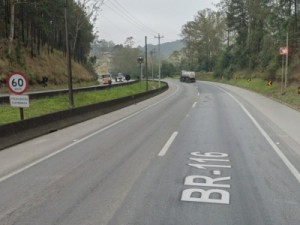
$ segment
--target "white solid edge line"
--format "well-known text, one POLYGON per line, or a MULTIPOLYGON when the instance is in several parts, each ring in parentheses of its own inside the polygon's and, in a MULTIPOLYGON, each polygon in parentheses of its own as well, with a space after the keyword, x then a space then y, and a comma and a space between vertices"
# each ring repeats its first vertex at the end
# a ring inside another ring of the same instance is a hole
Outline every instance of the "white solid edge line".
POLYGON ((176 132, 174 132, 164 146, 159 153, 158 156, 165 156, 165 155, 169 149, 171 145, 174 141, 176 137, 178 134, 177 130, 176 132))
POLYGON ((290 171, 295 177, 300 184, 300 174, 298 170, 295 167, 283 153, 270 137, 267 133, 259 124, 251 114, 240 101, 237 100, 232 94, 217 86, 213 85, 214 86, 220 89, 230 96, 242 109, 251 120, 265 138, 271 146, 273 149, 284 163, 290 171))
POLYGON ((28 169, 48 159, 53 157, 58 154, 63 152, 68 149, 94 136, 111 128, 135 116, 149 109, 150 108, 155 106, 161 103, 174 96, 178 91, 179 89, 177 84, 176 87, 176 91, 171 95, 159 101, 140 110, 134 113, 115 122, 95 132, 80 139, 76 142, 70 144, 58 150, 27 165, 2 177, 0 179, 0 183, 14 176, 19 174, 28 169))

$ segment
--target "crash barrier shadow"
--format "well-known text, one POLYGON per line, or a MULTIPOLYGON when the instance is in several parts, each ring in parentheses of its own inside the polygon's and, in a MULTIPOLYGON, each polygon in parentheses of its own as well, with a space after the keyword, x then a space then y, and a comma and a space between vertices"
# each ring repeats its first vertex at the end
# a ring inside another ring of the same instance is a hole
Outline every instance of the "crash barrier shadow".
POLYGON ((134 95, 100 103, 90 105, 62 111, 24 120, 3 125, 0 126, 0 150, 23 142, 58 130, 105 114, 109 113, 114 111, 137 103, 160 94, 168 89, 168 84, 164 83, 167 85, 158 89, 134 95))

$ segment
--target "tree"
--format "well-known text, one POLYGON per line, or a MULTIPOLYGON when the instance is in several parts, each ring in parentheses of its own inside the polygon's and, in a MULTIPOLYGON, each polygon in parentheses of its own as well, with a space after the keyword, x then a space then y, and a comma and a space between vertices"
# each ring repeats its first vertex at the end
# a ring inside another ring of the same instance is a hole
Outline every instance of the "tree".
POLYGON ((113 71, 116 73, 121 72, 125 74, 130 74, 137 77, 140 75, 139 66, 137 62, 137 58, 144 54, 137 48, 133 48, 125 47, 122 45, 116 45, 113 51, 113 59, 112 63, 113 67, 113 71))
POLYGON ((8 55, 11 56, 12 49, 14 37, 15 23, 15 7, 16 1, 14 0, 10 0, 10 27, 9 40, 8 55))
POLYGON ((175 51, 170 55, 168 61, 169 59, 170 63, 172 63, 176 70, 176 71, 180 71, 180 70, 182 63, 183 57, 184 57, 182 52, 178 51, 175 51))
MULTIPOLYGON (((16 55, 19 47, 23 46, 30 51, 32 57, 36 57, 39 55, 41 47, 47 46, 49 55, 53 50, 55 48, 64 52, 65 50, 64 14, 64 1, 60 0, 4 0, 0 2, 0 41, 9 43, 3 45, 5 49, 4 50, 11 59, 14 60, 15 56, 13 56, 14 45, 16 45, 16 55)), ((72 51, 75 58, 81 62, 85 62, 90 49, 90 43, 94 40, 93 26, 100 7, 103 1, 89 0, 70 0, 71 5, 69 15, 69 25, 72 31, 71 35, 72 51)))
POLYGON ((165 77, 172 77, 176 74, 176 70, 175 66, 171 63, 167 61, 163 61, 162 63, 161 72, 162 76, 165 77))
POLYGON ((91 54, 99 57, 102 56, 100 55, 106 52, 112 52, 113 48, 116 45, 111 41, 107 41, 103 39, 101 40, 97 40, 97 37, 96 37, 92 44, 91 54))
POLYGON ((225 30, 224 15, 220 12, 215 12, 211 10, 208 9, 199 11, 194 20, 189 22, 183 26, 182 33, 183 39, 186 44, 185 54, 186 53, 188 65, 186 69, 193 70, 197 70, 212 71, 214 67, 218 54, 223 50, 225 41, 225 30))
POLYGON ((93 24, 96 21, 100 8, 105 0, 76 0, 73 5, 73 10, 74 28, 73 26, 74 37, 72 51, 72 52, 75 57, 75 50, 77 43, 80 30, 81 30, 85 27, 90 25, 89 23, 93 24))
POLYGON ((133 37, 131 36, 132 37, 127 37, 125 43, 124 41, 124 46, 128 48, 132 48, 134 44, 133 37))
MULTIPOLYGON (((0 56, 4 63, 5 76, 12 67, 16 67, 28 69, 25 55, 29 55, 33 58, 39 58, 41 53, 46 52, 51 55, 56 50, 63 52, 66 56, 66 40, 64 12, 64 0, 0 0, 0 56)), ((88 70, 93 72, 93 67, 94 59, 89 60, 89 55, 92 43, 95 37, 94 30, 94 26, 95 20, 99 13, 99 8, 104 0, 68 0, 71 7, 68 8, 69 36, 70 45, 73 54, 73 58, 86 67, 88 70)), ((39 79, 37 74, 29 74, 31 80, 39 79)))

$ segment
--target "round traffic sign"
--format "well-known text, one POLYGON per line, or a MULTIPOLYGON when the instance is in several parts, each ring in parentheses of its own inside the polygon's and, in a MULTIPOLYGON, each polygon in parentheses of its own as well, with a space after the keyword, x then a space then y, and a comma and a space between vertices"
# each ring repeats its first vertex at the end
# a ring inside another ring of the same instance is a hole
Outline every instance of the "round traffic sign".
POLYGON ((7 79, 7 84, 9 91, 15 94, 19 94, 20 95, 24 93, 27 90, 28 86, 28 80, 27 76, 20 72, 13 72, 7 79))

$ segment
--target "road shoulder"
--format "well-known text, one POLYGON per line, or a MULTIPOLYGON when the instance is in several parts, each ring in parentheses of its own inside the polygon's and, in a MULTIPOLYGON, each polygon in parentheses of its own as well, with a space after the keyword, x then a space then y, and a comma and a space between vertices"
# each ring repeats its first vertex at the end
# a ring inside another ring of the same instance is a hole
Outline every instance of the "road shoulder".
MULTIPOLYGON (((207 82, 208 83, 219 87, 228 91, 236 96, 241 100, 250 106, 255 108, 258 112, 275 125, 279 133, 281 133, 281 136, 287 136, 291 139, 290 141, 290 145, 294 150, 296 145, 300 146, 300 114, 298 111, 278 102, 257 93, 237 87, 225 84, 221 84, 217 83, 207 82)), ((296 154, 300 155, 300 149, 298 149, 296 154)))

